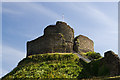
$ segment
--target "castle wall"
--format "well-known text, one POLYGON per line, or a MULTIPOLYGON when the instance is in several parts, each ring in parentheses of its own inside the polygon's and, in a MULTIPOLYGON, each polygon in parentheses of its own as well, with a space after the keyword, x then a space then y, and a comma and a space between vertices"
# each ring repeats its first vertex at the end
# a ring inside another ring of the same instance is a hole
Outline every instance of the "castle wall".
POLYGON ((35 54, 50 53, 56 53, 54 52, 65 53, 65 52, 68 53, 73 52, 73 42, 74 36, 73 29, 69 27, 66 23, 62 22, 61 24, 61 22, 57 22, 56 25, 52 25, 48 26, 44 29, 44 35, 34 40, 27 42, 27 56, 35 54))
POLYGON ((62 53, 72 53, 74 49, 75 52, 81 52, 81 51, 83 52, 94 51, 94 46, 93 41, 86 37, 81 35, 77 37, 74 40, 74 30, 68 25, 64 22, 61 22, 59 21, 55 24, 57 25, 51 25, 47 26, 44 30, 44 32, 43 36, 37 38, 37 39, 30 41, 27 42, 27 56, 36 54, 49 53, 53 53, 57 52, 62 53))
POLYGON ((57 25, 51 25, 47 26, 44 30, 44 35, 47 35, 55 33, 60 33, 64 36, 65 40, 65 41, 69 42, 73 42, 74 38, 74 30, 68 25, 64 22, 61 22, 59 21, 55 24, 57 25))
POLYGON ((102 62, 99 64, 103 65, 106 65, 104 66, 108 68, 106 69, 109 69, 110 72, 109 73, 110 76, 113 76, 120 75, 120 58, 117 56, 119 55, 117 55, 112 51, 108 51, 104 53, 104 59, 103 57, 100 61, 102 62), (103 64, 103 63, 104 63, 105 64, 103 64))
POLYGON ((80 52, 87 52, 92 51, 93 53, 94 49, 94 45, 93 41, 88 38, 88 37, 81 35, 77 36, 74 40, 74 51, 79 53, 80 52))

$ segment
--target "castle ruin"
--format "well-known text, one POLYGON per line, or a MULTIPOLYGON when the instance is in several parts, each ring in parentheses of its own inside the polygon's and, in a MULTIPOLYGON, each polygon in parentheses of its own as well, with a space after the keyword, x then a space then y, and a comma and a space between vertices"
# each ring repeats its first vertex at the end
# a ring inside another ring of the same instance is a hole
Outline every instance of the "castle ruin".
MULTIPOLYGON (((103 65, 109 70, 109 75, 111 76, 115 76, 120 75, 120 58, 117 56, 119 55, 117 55, 112 51, 108 51, 104 53, 104 57, 101 59, 100 60, 100 65, 103 65)), ((101 67, 102 66, 100 66, 100 67, 101 67)))
POLYGON ((68 25, 67 24, 67 23, 59 21, 58 22, 57 20, 56 25, 51 25, 47 26, 44 30, 44 35, 40 37, 37 38, 37 39, 30 41, 27 42, 27 56, 36 54, 51 53, 59 52, 60 53, 70 53, 74 52, 78 53, 83 52, 94 51, 94 45, 93 41, 88 38, 88 37, 81 35, 78 36, 74 38, 74 30, 68 25))
POLYGON ((93 48, 94 44, 93 45, 94 42, 87 37, 82 35, 80 35, 74 38, 74 43, 73 50, 77 52, 77 53, 84 52, 89 52, 89 51, 93 52, 94 50, 94 46, 93 48))

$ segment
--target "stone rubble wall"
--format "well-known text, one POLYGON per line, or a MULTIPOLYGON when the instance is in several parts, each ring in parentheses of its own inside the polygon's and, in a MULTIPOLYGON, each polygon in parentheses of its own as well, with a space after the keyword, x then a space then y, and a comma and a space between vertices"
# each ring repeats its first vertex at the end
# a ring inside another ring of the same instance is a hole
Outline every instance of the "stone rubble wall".
POLYGON ((109 69, 110 73, 109 75, 111 76, 115 76, 120 75, 120 58, 117 56, 119 55, 117 55, 112 51, 108 51, 104 53, 104 57, 105 58, 101 59, 101 63, 105 63, 103 64, 109 69))
POLYGON ((72 28, 64 22, 59 22, 59 21, 55 24, 57 25, 51 25, 47 26, 44 30, 44 35, 34 40, 27 42, 27 56, 36 54, 49 53, 53 53, 57 52, 62 53, 69 53, 73 52, 73 46, 74 32, 72 28))
POLYGON ((89 52, 89 51, 93 52, 94 50, 94 42, 92 40, 85 36, 81 35, 77 36, 74 40, 74 51, 78 53, 83 52, 89 52))
POLYGON ((59 52, 60 53, 70 53, 74 52, 75 49, 75 52, 79 52, 81 51, 85 52, 90 51, 94 51, 94 46, 93 41, 88 38, 84 36, 85 37, 81 36, 77 37, 74 39, 74 30, 68 25, 67 24, 67 23, 59 21, 58 22, 57 20, 56 25, 51 25, 47 26, 44 30, 44 32, 43 36, 37 38, 37 39, 30 41, 27 42, 27 56, 33 55, 36 54, 51 53, 59 52), (77 44, 76 41, 76 40, 78 40, 77 44))

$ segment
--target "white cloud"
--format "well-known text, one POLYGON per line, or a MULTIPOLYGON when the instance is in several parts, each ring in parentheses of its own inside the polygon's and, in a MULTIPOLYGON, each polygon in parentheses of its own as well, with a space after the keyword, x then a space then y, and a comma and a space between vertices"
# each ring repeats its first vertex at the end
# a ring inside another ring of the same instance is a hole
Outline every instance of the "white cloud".
POLYGON ((22 14, 23 16, 23 12, 25 15, 28 11, 30 14, 34 13, 38 15, 39 14, 45 15, 46 16, 52 19, 59 19, 62 17, 60 16, 55 12, 46 7, 41 5, 42 4, 32 3, 26 3, 20 4, 22 3, 18 4, 20 3, 14 4, 16 3, 10 3, 14 5, 15 8, 16 6, 16 9, 19 7, 20 9, 19 10, 15 10, 11 9, 10 7, 6 8, 5 9, 3 5, 3 9, 2 7, 3 11, 3 12, 13 14, 22 14))
POLYGON ((55 19, 59 18, 60 20, 60 16, 55 12, 46 7, 41 5, 42 4, 33 3, 29 3, 27 4, 26 4, 28 8, 30 8, 34 11, 35 9, 35 13, 39 13, 47 16, 53 19, 55 19))
MULTIPOLYGON (((107 31, 108 29, 110 33, 113 34, 118 34, 117 30, 118 32, 118 28, 117 25, 118 27, 118 22, 116 18, 116 20, 112 19, 112 16, 108 16, 108 13, 106 13, 103 11, 102 10, 104 9, 99 10, 101 9, 99 9, 95 6, 88 3, 82 3, 84 4, 80 3, 81 4, 68 3, 70 4, 63 5, 61 6, 61 4, 57 4, 60 6, 63 8, 66 7, 64 8, 71 9, 74 13, 74 11, 79 14, 80 14, 80 18, 81 17, 81 15, 85 16, 89 18, 91 18, 92 21, 90 22, 94 21, 95 24, 99 23, 101 26, 101 30, 102 28, 105 32, 105 29, 107 31)), ((116 9, 117 7, 117 2, 116 4, 116 9)), ((116 13, 117 16, 117 12, 113 12, 116 13)), ((79 15, 78 16, 79 18, 79 15)))
POLYGON ((1 76, 5 75, 6 73, 11 71, 12 69, 16 67, 19 61, 25 57, 25 52, 23 52, 12 47, 5 45, 3 45, 2 50, 3 50, 2 53, 2 75, 0 75, 1 76))
MULTIPOLYGON (((118 23, 117 19, 115 20, 112 19, 112 17, 107 15, 107 14, 93 6, 88 6, 87 9, 88 7, 89 11, 88 15, 92 16, 95 22, 96 21, 97 21, 101 23, 101 31, 100 29, 98 33, 98 28, 95 33, 97 34, 95 35, 97 35, 95 40, 97 44, 97 45, 101 46, 101 49, 104 45, 105 48, 103 49, 104 51, 107 50, 112 50, 116 52, 114 53, 118 53, 118 35, 117 37, 118 33, 118 23)), ((116 11, 115 13, 117 13, 116 11)))
POLYGON ((92 16, 94 18, 102 24, 105 25, 104 28, 108 27, 107 28, 111 34, 112 33, 118 34, 117 30, 119 29, 117 29, 118 23, 117 22, 119 21, 111 19, 111 17, 110 16, 106 16, 108 15, 94 7, 90 6, 87 6, 87 7, 89 11, 88 15, 92 16))
MULTIPOLYGON (((61 19, 61 15, 60 17, 58 14, 47 7, 46 7, 39 3, 40 4, 36 3, 22 3, 24 4, 18 3, 8 3, 13 6, 12 7, 10 6, 5 6, 7 5, 4 6, 3 4, 3 13, 5 13, 12 14, 16 16, 17 14, 17 16, 21 15, 26 17, 27 14, 28 16, 30 12, 30 16, 32 14, 34 16, 39 15, 36 17, 43 16, 41 15, 45 16, 44 15, 51 19, 58 20, 56 19, 61 19), (13 7, 15 8, 12 8, 13 7)), ((22 36, 29 38, 34 38, 36 35, 34 33, 26 33, 28 32, 30 31, 27 31, 27 32, 26 31, 22 33, 21 32, 19 33, 18 31, 14 31, 14 33, 15 33, 22 36)), ((11 32, 13 32, 13 30, 11 27, 11 32)), ((33 28, 36 29, 34 27, 31 27, 31 29, 33 28)), ((5 2, 4 4, 6 4, 5 2)), ((24 28, 25 30, 25 27, 24 28)))
POLYGON ((3 13, 15 14, 13 15, 17 14, 15 15, 23 14, 23 12, 18 11, 9 9, 7 8, 2 8, 3 13))
MULTIPOLYGON (((115 34, 113 33, 118 34, 117 29, 118 31, 118 26, 117 28, 118 24, 117 18, 116 20, 114 20, 110 17, 112 16, 109 16, 104 12, 101 10, 96 8, 96 6, 91 5, 88 3, 87 3, 83 5, 84 4, 81 4, 77 5, 79 4, 76 5, 71 3, 70 5, 72 6, 67 7, 73 10, 74 12, 74 9, 76 13, 77 12, 81 14, 84 14, 84 16, 87 15, 85 16, 91 18, 94 22, 96 25, 97 23, 96 22, 98 22, 102 25, 104 25, 100 27, 102 27, 101 30, 104 26, 104 30, 106 30, 106 29, 110 31, 108 32, 115 34)), ((116 14, 117 16, 117 12, 115 12, 116 14)), ((66 8, 68 5, 66 6, 65 4, 66 8)))
POLYGON ((4 45, 2 46, 3 50, 2 48, 2 54, 5 55, 9 56, 10 55, 16 56, 23 57, 23 53, 24 55, 25 53, 14 48, 9 46, 4 45))

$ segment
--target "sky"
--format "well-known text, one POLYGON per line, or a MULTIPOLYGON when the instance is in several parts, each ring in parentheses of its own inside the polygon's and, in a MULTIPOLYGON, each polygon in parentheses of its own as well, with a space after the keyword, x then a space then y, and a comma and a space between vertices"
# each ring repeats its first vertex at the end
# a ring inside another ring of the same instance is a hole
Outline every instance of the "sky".
POLYGON ((75 33, 74 34, 75 36, 82 35, 86 36, 93 40, 94 42, 94 51, 97 52, 101 53, 102 56, 104 56, 104 52, 111 50, 115 52, 117 55, 118 51, 118 3, 116 2, 3 2, 2 5, 2 73, 0 77, 4 75, 9 72, 16 67, 19 61, 26 57, 26 42, 34 39, 38 37, 43 35, 43 29, 49 25, 53 25, 58 21, 63 21, 62 18, 63 13, 64 15, 64 22, 65 22, 73 28, 75 33))

